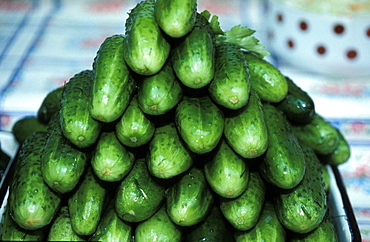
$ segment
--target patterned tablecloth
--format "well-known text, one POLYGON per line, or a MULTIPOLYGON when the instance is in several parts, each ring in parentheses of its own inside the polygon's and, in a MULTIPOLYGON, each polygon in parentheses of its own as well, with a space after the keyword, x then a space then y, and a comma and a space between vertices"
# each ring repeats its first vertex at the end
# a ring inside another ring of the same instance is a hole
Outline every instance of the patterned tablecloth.
MULTIPOLYGON (((0 0, 0 131, 8 132, 16 120, 26 115, 35 115, 38 108, 48 92, 60 86, 76 73, 84 69, 90 69, 97 50, 105 38, 111 35, 124 32, 124 24, 129 10, 138 2, 134 0, 91 0, 87 1, 47 0, 0 0)), ((362 78, 332 79, 299 70, 278 61, 270 56, 271 60, 284 74, 289 76, 314 99, 317 111, 341 130, 351 145, 352 155, 349 161, 339 167, 364 241, 370 241, 370 106, 370 77, 362 78)), ((263 43, 264 38, 263 23, 263 9, 261 0, 236 0, 232 1, 216 0, 198 0, 198 10, 206 9, 220 17, 220 21, 223 29, 227 29, 237 24, 246 25, 257 30, 255 34, 263 43)))

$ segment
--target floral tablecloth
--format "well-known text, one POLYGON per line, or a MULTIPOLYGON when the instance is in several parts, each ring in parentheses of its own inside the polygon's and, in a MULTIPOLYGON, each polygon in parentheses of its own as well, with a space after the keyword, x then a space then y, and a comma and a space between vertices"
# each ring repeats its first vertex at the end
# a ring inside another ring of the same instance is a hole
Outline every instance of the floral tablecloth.
MULTIPOLYGON (((82 70, 91 68, 92 61, 100 45, 105 38, 113 34, 124 32, 124 24, 129 10, 138 2, 134 0, 91 0, 87 1, 47 0, 1 0, 0 6, 0 131, 8 133, 16 120, 26 115, 35 115, 38 108, 48 92, 60 86, 76 73, 82 70)), ((351 145, 352 155, 349 161, 339 167, 344 182, 364 241, 370 241, 370 106, 370 78, 334 80, 293 68, 274 59, 272 55, 270 60, 281 69, 284 74, 289 76, 311 95, 315 102, 317 111, 341 130, 351 145)), ((235 0, 231 1, 217 0, 198 0, 198 10, 206 9, 219 16, 222 28, 227 29, 237 24, 246 25, 257 30, 255 36, 260 38, 263 44, 264 36, 263 27, 263 9, 262 0, 235 0)))

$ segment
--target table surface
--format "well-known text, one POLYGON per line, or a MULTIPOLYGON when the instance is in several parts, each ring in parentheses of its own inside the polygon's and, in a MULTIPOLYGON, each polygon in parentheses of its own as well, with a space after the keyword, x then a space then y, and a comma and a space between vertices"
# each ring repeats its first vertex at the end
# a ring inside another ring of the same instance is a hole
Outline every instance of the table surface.
MULTIPOLYGON (((9 131, 16 120, 27 115, 35 115, 38 108, 48 92, 60 86, 76 73, 86 69, 91 69, 93 60, 100 45, 106 37, 119 33, 124 33, 124 25, 128 11, 138 2, 133 0, 120 1, 116 0, 107 1, 99 0, 80 1, 54 0, 1 0, 0 6, 0 131, 9 131)), ((368 104, 370 100, 370 77, 334 79, 303 71, 278 61, 271 55, 269 60, 294 81, 314 99, 316 111, 326 118, 341 130, 351 146, 352 154, 350 160, 339 167, 345 185, 364 241, 370 241, 370 108, 368 104)), ((218 15, 222 28, 226 29, 239 24, 248 26, 256 30, 255 36, 264 44, 265 34, 263 30, 263 11, 262 0, 250 0, 244 1, 238 0, 228 1, 226 5, 224 0, 198 0, 198 10, 207 9, 212 13, 218 15)))

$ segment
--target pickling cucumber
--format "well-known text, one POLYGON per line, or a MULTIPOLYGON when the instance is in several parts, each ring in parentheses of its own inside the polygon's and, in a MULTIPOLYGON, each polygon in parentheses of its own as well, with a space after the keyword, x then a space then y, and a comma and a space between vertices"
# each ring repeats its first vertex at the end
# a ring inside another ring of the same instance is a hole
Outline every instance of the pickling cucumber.
POLYGON ((177 107, 175 117, 175 122, 180 135, 192 152, 199 154, 204 154, 214 149, 217 145, 223 133, 224 127, 224 115, 220 108, 215 105, 209 96, 203 96, 201 97, 184 97, 177 107))
POLYGON ((139 106, 138 102, 137 93, 131 100, 129 105, 124 112, 115 125, 116 125, 116 129, 115 129, 118 140, 124 145, 130 147, 136 147, 141 146, 147 143, 151 139, 154 134, 155 130, 155 126, 151 119, 143 112, 139 106))
POLYGON ((78 235, 85 236, 91 236, 96 230, 103 213, 103 211, 106 205, 108 194, 103 182, 94 174, 93 169, 89 166, 81 179, 81 183, 79 185, 68 198, 68 207, 70 215, 72 228, 78 235))
POLYGON ((152 216, 163 204, 165 189, 164 185, 156 178, 150 175, 145 158, 141 158, 136 160, 133 167, 130 172, 120 183, 116 192, 115 203, 115 209, 119 217, 123 220, 129 222, 140 222, 145 220, 152 216))
POLYGON ((224 107, 235 110, 244 106, 248 103, 251 87, 251 79, 248 64, 245 58, 245 55, 237 45, 227 42, 222 42, 216 46, 215 63, 215 72, 214 77, 208 88, 210 96, 215 102, 224 107))
POLYGON ((20 148, 17 158, 15 162, 14 172, 9 190, 9 197, 8 199, 10 215, 19 226, 25 229, 32 230, 40 229, 50 224, 50 223, 58 211, 61 203, 61 196, 52 190, 43 180, 41 168, 41 155, 46 142, 47 136, 47 132, 34 132, 26 139, 20 148))
POLYGON ((51 118, 54 114, 54 113, 59 112, 62 94, 64 90, 64 86, 61 86, 57 88, 52 90, 48 93, 47 94, 40 106, 37 112, 37 116, 36 116, 39 121, 40 122, 44 124, 48 124, 51 118))
POLYGON ((266 186, 265 182, 257 171, 251 171, 249 180, 247 188, 243 192, 240 196, 233 199, 221 198, 220 201, 220 208, 223 215, 234 228, 241 231, 245 231, 250 229, 254 227, 257 223, 263 209, 263 205, 265 201, 266 197, 266 186))
POLYGON ((107 132, 103 131, 98 139, 97 143, 92 153, 91 161, 91 165, 94 171, 98 178, 104 181, 113 182, 119 181, 128 174, 132 167, 134 163, 135 159, 134 154, 125 147, 118 139, 114 131, 107 132))
POLYGON ((165 196, 166 198, 166 210, 171 220, 176 224, 182 226, 190 226, 195 225, 204 219, 212 208, 214 202, 214 198, 205 178, 202 170, 193 166, 189 171, 181 175, 180 179, 167 189, 165 196))
POLYGON ((197 4, 197 0, 157 0, 155 6, 155 17, 157 22, 160 27, 165 33, 173 38, 179 38, 184 36, 191 31, 194 26, 196 18, 197 4))
POLYGON ((305 174, 301 182, 294 188, 286 190, 278 190, 274 200, 273 200, 277 215, 280 221, 284 226, 287 229, 296 233, 307 233, 317 228, 322 221, 327 211, 327 194, 325 190, 325 184, 323 180, 320 162, 312 148, 303 144, 302 147, 307 166, 305 174))
POLYGON ((147 155, 148 168, 151 174, 156 177, 166 179, 174 177, 184 172, 190 168, 194 162, 195 156, 189 149, 179 135, 176 128, 174 121, 170 123, 157 127, 154 135, 149 145, 147 155))
POLYGON ((71 223, 71 219, 69 213, 68 206, 64 205, 60 208, 60 210, 51 224, 47 237, 47 241, 85 241, 85 238, 77 234, 73 229, 71 223))
POLYGON ((215 68, 215 38, 209 23, 205 17, 198 13, 197 12, 195 25, 191 32, 186 35, 175 42, 170 55, 172 62, 172 67, 180 81, 186 86, 191 88, 198 89, 204 87, 211 82, 214 76, 215 68))
POLYGON ((162 69, 157 73, 153 75, 144 78, 139 82, 138 87, 138 92, 137 96, 139 105, 143 112, 150 115, 160 115, 165 114, 178 104, 181 99, 183 94, 183 90, 169 62, 166 62, 162 69))
POLYGON ((108 123, 117 120, 122 114, 128 105, 132 97, 135 85, 132 77, 130 68, 127 65, 123 56, 124 55, 123 44, 125 37, 119 34, 115 34, 106 38, 99 48, 93 62, 93 67, 94 75, 91 90, 91 98, 89 110, 92 117, 100 121, 108 123))
POLYGON ((268 147, 259 167, 259 170, 261 174, 267 181, 275 186, 285 189, 291 189, 298 185, 301 181, 305 173, 306 164, 303 152, 297 137, 293 131, 292 126, 286 118, 283 112, 273 105, 268 103, 264 103, 263 107, 268 133, 268 147))
POLYGON ((291 123, 299 125, 310 123, 312 120, 316 111, 315 110, 315 106, 313 101, 310 95, 299 87, 291 78, 285 77, 287 81, 288 85, 288 92, 285 98, 281 101, 276 104, 277 107, 284 112, 287 118, 291 123))
POLYGON ((89 158, 88 152, 73 145, 63 134, 60 124, 60 120, 59 111, 52 116, 49 124, 48 135, 41 157, 41 168, 43 179, 48 186, 55 191, 61 194, 67 193, 73 190, 77 184, 84 171, 89 158))
POLYGON ((284 227, 280 222, 277 216, 276 211, 273 204, 270 200, 266 200, 264 204, 262 209, 261 214, 255 226, 249 230, 244 231, 242 230, 237 230, 235 233, 235 242, 262 241, 266 241, 283 242, 287 241, 287 235, 286 231, 284 227))
POLYGON ((182 241, 183 232, 181 227, 173 223, 167 214, 166 209, 163 204, 160 209, 152 216, 148 219, 139 223, 138 224, 135 229, 135 235, 134 237, 136 242, 156 241, 167 242, 178 242, 182 241))
POLYGON ((218 146, 214 150, 210 158, 204 165, 204 171, 205 177, 208 183, 214 192, 219 195, 226 198, 233 198, 237 197, 243 193, 248 186, 249 178, 249 167, 246 160, 239 155, 228 145, 224 139, 221 139, 218 146))
POLYGON ((244 52, 248 65, 250 71, 252 87, 258 94, 263 101, 275 103, 282 101, 286 97, 288 93, 288 85, 287 81, 285 77, 280 70, 264 59, 260 58, 254 54, 248 52, 244 52))
POLYGON ((152 75, 158 72, 162 67, 168 58, 170 50, 170 45, 169 40, 161 30, 155 18, 154 10, 155 6, 155 0, 143 0, 138 3, 130 12, 125 24, 125 33, 124 48, 123 52, 125 61, 133 71, 141 75, 152 75))
POLYGON ((336 128, 327 120, 321 115, 315 112, 313 119, 310 123, 303 125, 292 125, 295 134, 299 141, 309 146, 319 155, 328 155, 334 152, 338 146, 339 142, 339 134, 336 128))
POLYGON ((242 157, 250 159, 259 157, 266 152, 268 145, 268 138, 267 127, 263 110, 262 103, 257 93, 252 89, 247 105, 237 110, 227 111, 225 113, 225 120, 224 137, 228 144, 242 157))
POLYGON ((93 70, 83 70, 72 77, 65 85, 61 101, 60 118, 61 125, 64 136, 79 148, 86 148, 94 144, 100 133, 101 127, 101 123, 90 116, 89 108, 91 95, 91 87, 93 79, 93 70))

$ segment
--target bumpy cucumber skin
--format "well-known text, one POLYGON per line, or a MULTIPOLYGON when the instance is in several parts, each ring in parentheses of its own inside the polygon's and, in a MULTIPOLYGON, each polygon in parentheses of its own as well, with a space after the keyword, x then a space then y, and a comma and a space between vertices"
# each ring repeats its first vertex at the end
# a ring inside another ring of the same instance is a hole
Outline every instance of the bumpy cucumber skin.
POLYGON ((351 156, 351 148, 343 133, 338 129, 337 129, 339 141, 337 146, 333 152, 329 154, 325 155, 319 155, 319 159, 325 164, 333 165, 337 166, 343 164, 347 162, 351 156))
POLYGON ((160 27, 165 33, 173 38, 179 38, 184 36, 191 31, 194 26, 196 20, 197 4, 197 0, 157 0, 155 6, 155 17, 157 22, 160 27))
POLYGON ((88 236, 93 234, 96 230, 99 221, 102 215, 105 205, 107 197, 107 189, 103 185, 102 181, 95 175, 90 165, 81 179, 81 182, 68 199, 68 206, 70 214, 72 227, 75 232, 79 235, 84 236, 88 236))
POLYGON ((48 225, 52 221, 60 206, 62 198, 47 186, 43 179, 41 169, 41 155, 46 142, 47 136, 47 132, 35 132, 28 137, 24 142, 19 151, 14 173, 9 191, 9 199, 8 199, 10 215, 19 226, 25 229, 34 230, 42 228, 48 225))
POLYGON ((177 225, 172 222, 167 213, 165 206, 162 206, 153 216, 146 220, 139 223, 135 229, 135 241, 139 242, 142 241, 151 241, 172 242, 178 242, 182 241, 182 229, 177 225))
POLYGON ((258 57, 252 53, 244 52, 247 60, 251 77, 252 88, 256 90, 258 94, 263 101, 275 103, 282 101, 286 97, 288 93, 288 84, 286 79, 279 69, 278 69, 270 63, 265 60, 258 57))
POLYGON ((195 156, 189 149, 178 134, 175 124, 172 122, 161 126, 157 127, 153 138, 150 142, 147 157, 148 167, 151 174, 156 177, 166 179, 171 178, 180 174, 186 171, 193 165, 195 156))
POLYGON ((223 197, 228 198, 233 198, 237 197, 244 192, 248 185, 249 179, 249 167, 245 159, 233 151, 231 147, 230 147, 223 138, 219 143, 218 147, 216 147, 210 159, 205 163, 204 168, 204 172, 206 179, 208 183, 215 193, 223 197))
POLYGON ((177 182, 167 189, 166 194, 166 211, 173 222, 181 226, 191 226, 196 224, 203 220, 214 204, 214 198, 204 176, 203 171, 193 166, 189 171, 181 175, 180 179, 177 182))
POLYGON ((122 144, 131 147, 137 147, 145 144, 150 141, 150 140, 154 134, 155 130, 155 125, 139 107, 137 95, 134 95, 129 105, 125 111, 116 124, 116 133, 117 137, 122 144))
POLYGON ((320 162, 312 149, 308 146, 302 145, 302 147, 307 166, 305 174, 301 182, 295 188, 288 190, 280 190, 273 201, 279 219, 285 228, 296 233, 307 233, 317 228, 322 221, 327 211, 327 194, 325 190, 325 184, 323 180, 322 172, 320 162))
POLYGON ((287 234, 285 229, 279 221, 276 212, 272 203, 270 200, 266 200, 263 206, 261 214, 256 225, 252 229, 245 231, 240 230, 235 232, 235 242, 254 241, 267 241, 282 242, 286 242, 287 234))
POLYGON ((50 188, 61 194, 67 193, 73 190, 76 186, 85 169, 89 157, 86 151, 78 148, 69 141, 63 134, 60 125, 60 119, 59 112, 54 114, 49 123, 48 136, 41 158, 41 168, 43 179, 50 188))
POLYGON ((92 85, 91 104, 89 108, 92 117, 100 121, 108 123, 114 121, 120 117, 128 105, 133 94, 134 88, 132 81, 131 71, 124 59, 123 55, 124 51, 123 48, 124 36, 116 34, 106 38, 99 48, 93 62, 94 79, 92 85))
POLYGON ((266 195, 266 186, 264 181, 257 171, 250 172, 250 176, 248 185, 246 189, 239 197, 232 199, 226 199, 224 198, 220 200, 220 208, 222 213, 232 226, 236 229, 241 231, 245 231, 250 229, 255 226, 262 211, 266 195))
POLYGON ((176 106, 181 99, 183 94, 183 90, 176 76, 171 67, 168 61, 159 72, 151 76, 144 78, 138 85, 138 101, 139 105, 143 112, 150 115, 161 115, 166 113, 176 106))
POLYGON ((131 11, 125 25, 126 31, 125 29, 124 52, 124 57, 126 62, 133 71, 141 75, 152 75, 158 72, 162 67, 168 58, 170 50, 170 45, 169 41, 163 33, 156 21, 154 13, 155 4, 155 0, 146 0, 138 3, 131 11))
POLYGON ((128 242, 132 241, 133 229, 133 225, 127 222, 120 219, 114 209, 114 204, 112 200, 105 210, 95 232, 89 239, 89 241, 111 241, 128 242))
POLYGON ((157 179, 150 175, 145 158, 141 158, 136 160, 132 169, 128 175, 121 182, 116 193, 115 204, 115 208, 119 217, 125 221, 130 222, 140 222, 149 218, 161 207, 164 199, 165 188, 157 179))
POLYGON ((331 219, 329 214, 327 213, 323 220, 317 228, 310 232, 302 234, 292 233, 290 233, 289 237, 289 241, 294 242, 313 242, 322 241, 331 242, 335 242, 339 241, 338 235, 337 235, 333 221, 331 219))
POLYGON ((100 136, 94 149, 93 154, 91 160, 91 165, 95 173, 101 180, 110 182, 114 182, 119 181, 128 174, 132 167, 134 163, 135 158, 132 152, 131 152, 124 146, 120 142, 116 136, 115 131, 111 131, 107 132, 102 132, 100 136))
POLYGON ((201 97, 185 97, 179 104, 176 109, 175 122, 180 135, 192 152, 199 154, 204 154, 214 149, 217 145, 222 136, 224 128, 224 117, 223 113, 213 102, 210 97, 206 96, 201 97))
POLYGON ((268 148, 259 167, 259 170, 262 176, 269 182, 274 185, 283 189, 290 189, 299 184, 305 174, 306 164, 302 149, 298 140, 294 133, 291 125, 287 120, 283 112, 271 104, 264 103, 263 106, 268 133, 268 148))
POLYGON ((47 94, 40 106, 37 113, 37 118, 41 123, 48 124, 54 113, 59 112, 60 108, 60 104, 62 96, 62 94, 64 90, 64 86, 62 86, 55 89, 54 89, 47 94))
POLYGON ((303 125, 311 122, 314 116, 315 112, 315 107, 314 102, 307 92, 303 91, 291 78, 287 77, 286 78, 288 85, 288 92, 286 97, 280 102, 276 104, 278 108, 284 112, 287 118, 291 123, 299 125, 303 125))
POLYGON ((251 92, 247 105, 235 111, 230 112, 226 112, 224 134, 226 140, 231 147, 241 156, 249 159, 256 158, 264 154, 268 146, 268 136, 266 123, 261 100, 258 95, 253 89, 251 92))
POLYGON ((216 103, 227 108, 235 110, 245 106, 248 102, 251 89, 251 81, 248 64, 245 58, 245 55, 239 47, 234 44, 228 42, 224 42, 217 45, 216 47, 215 74, 213 79, 208 88, 209 94, 216 103))
POLYGON ((336 128, 324 118, 324 117, 317 113, 315 113, 313 120, 309 123, 305 125, 292 125, 295 134, 299 140, 301 142, 309 146, 319 155, 328 155, 334 152, 338 146, 339 142, 339 134, 336 128))
POLYGON ((233 235, 229 225, 223 216, 218 206, 214 205, 203 221, 196 225, 185 231, 184 242, 191 242, 210 241, 208 242, 215 241, 231 241, 230 239, 233 235))
POLYGON ((65 84, 61 102, 60 117, 60 121, 64 136, 79 148, 86 148, 94 144, 98 137, 101 129, 101 123, 91 117, 89 109, 91 94, 91 88, 93 77, 93 70, 84 70, 74 75, 66 84, 65 84))
POLYGON ((71 223, 71 219, 69 213, 68 206, 65 205, 60 208, 59 214, 57 214, 50 227, 49 232, 47 237, 47 241, 85 241, 85 238, 82 237, 75 233, 75 232, 72 227, 71 223))
POLYGON ((171 59, 173 68, 178 78, 185 86, 196 89, 204 87, 211 82, 214 76, 215 68, 215 42, 214 35, 208 21, 203 16, 198 13, 195 25, 191 32, 179 40, 174 45, 171 52, 171 59))
POLYGON ((19 226, 12 218, 9 213, 8 204, 7 204, 3 217, 1 231, 1 241, 45 241, 46 235, 48 231, 48 227, 46 226, 42 228, 34 230, 24 229, 19 226))
POLYGON ((12 128, 12 132, 15 138, 19 145, 21 145, 27 138, 29 136, 34 132, 38 132, 40 131, 47 132, 47 125, 39 121, 36 116, 25 116, 15 122, 12 128))

